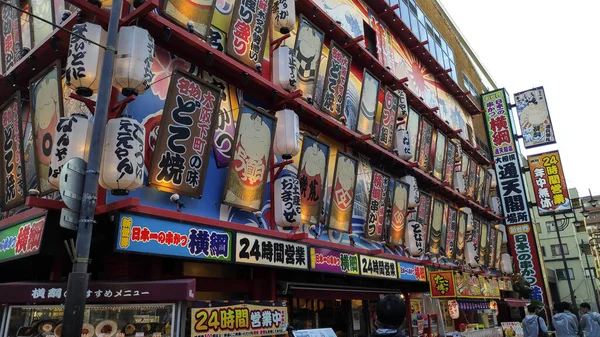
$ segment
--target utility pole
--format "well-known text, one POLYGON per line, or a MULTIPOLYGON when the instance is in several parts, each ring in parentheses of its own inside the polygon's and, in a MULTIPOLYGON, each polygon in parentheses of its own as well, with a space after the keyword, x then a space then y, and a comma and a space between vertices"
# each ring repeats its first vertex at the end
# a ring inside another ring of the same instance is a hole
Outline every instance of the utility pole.
MULTIPOLYGON (((595 298, 597 309, 600 310, 600 302, 598 294, 595 283, 596 273, 594 267, 594 273, 590 275, 590 279, 595 298)), ((581 239, 581 250, 585 257, 587 268, 586 270, 588 271, 591 269, 590 266, 587 254, 584 249, 585 245, 584 241, 585 240, 581 239)), ((589 244, 588 242, 588 246, 589 248, 589 244)), ((585 277, 585 273, 584 271, 584 275, 585 277)))
POLYGON ((89 153, 83 188, 80 217, 78 223, 77 237, 73 268, 69 275, 65 302, 63 330, 63 337, 80 337, 82 328, 89 280, 88 268, 93 226, 95 222, 94 218, 96 207, 99 171, 100 167, 108 112, 112 90, 114 63, 118 33, 118 26, 121 16, 122 0, 113 0, 107 34, 107 46, 105 50, 101 72, 89 153))
MULTIPOLYGON (((570 293, 572 305, 572 308, 577 308, 577 304, 572 284, 570 277, 567 261, 564 252, 561 238, 560 233, 561 230, 557 223, 556 219, 556 215, 554 212, 552 215, 554 223, 556 230, 559 246, 561 258, 563 262, 564 268, 564 273, 566 276, 570 293)), ((66 336, 69 337, 71 336, 66 336)))

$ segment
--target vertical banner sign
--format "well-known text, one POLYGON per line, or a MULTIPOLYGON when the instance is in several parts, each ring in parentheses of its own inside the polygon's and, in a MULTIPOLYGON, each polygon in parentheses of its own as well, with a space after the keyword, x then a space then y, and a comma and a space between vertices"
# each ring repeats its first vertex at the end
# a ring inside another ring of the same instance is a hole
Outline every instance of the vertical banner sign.
POLYGON ((269 160, 272 154, 272 146, 277 119, 247 104, 242 107, 238 118, 233 158, 227 176, 223 196, 223 203, 246 210, 257 211, 261 209, 269 170, 269 160))
POLYGON ((433 132, 433 125, 424 119, 421 119, 421 124, 419 134, 418 164, 418 167, 428 173, 430 168, 430 161, 432 144, 433 132))
POLYGON ((386 149, 391 151, 393 149, 395 128, 398 108, 399 100, 399 96, 386 86, 384 89, 384 95, 383 106, 379 128, 379 135, 377 139, 379 144, 386 149))
POLYGON ((272 0, 241 0, 236 1, 227 41, 227 53, 237 60, 254 69, 262 63, 264 51, 268 36, 272 0))
POLYGON ((390 177, 381 171, 373 169, 373 172, 371 186, 371 191, 368 206, 368 212, 365 231, 365 238, 374 241, 382 241, 383 237, 383 229, 386 215, 385 212, 386 207, 385 203, 390 177))
POLYGON ((572 209, 565 178, 560 158, 558 151, 553 151, 528 157, 529 168, 537 203, 538 211, 541 216, 556 213, 570 212, 572 209))
POLYGON ((446 136, 441 133, 442 132, 437 132, 435 147, 433 148, 434 152, 433 175, 436 178, 442 180, 444 173, 444 169, 446 164, 445 160, 446 140, 446 136))
POLYGON ((342 118, 344 111, 344 106, 346 97, 346 93, 352 57, 333 41, 332 40, 325 76, 325 81, 323 87, 322 101, 321 110, 333 117, 337 119, 342 118))
POLYGON ((447 231, 446 229, 445 244, 445 251, 444 256, 450 259, 454 259, 454 250, 455 240, 457 229, 457 223, 458 211, 454 207, 448 206, 446 221, 447 231))
POLYGON ((343 153, 338 151, 336 161, 336 167, 335 167, 327 221, 327 228, 341 232, 348 233, 351 227, 355 189, 357 177, 358 164, 357 160, 343 153))
POLYGON ((489 245, 489 251, 487 255, 486 256, 489 260, 485 261, 488 268, 494 268, 496 256, 496 242, 497 242, 496 238, 498 234, 497 230, 493 228, 490 229, 488 245, 489 245))
POLYGON ((500 265, 502 252, 502 243, 503 235, 502 231, 498 230, 497 229, 496 235, 495 256, 495 260, 491 268, 500 269, 500 265))
POLYGON ((444 203, 440 200, 436 198, 433 203, 433 212, 432 219, 429 231, 428 248, 428 252, 431 254, 436 255, 440 254, 441 243, 442 235, 442 229, 444 218, 444 203))
POLYGON ((298 82, 297 89, 302 90, 303 94, 303 98, 310 102, 314 100, 316 88, 316 80, 318 75, 324 37, 324 33, 309 22, 307 18, 300 14, 300 19, 296 35, 294 54, 297 62, 298 76, 298 82))
POLYGON ((491 150, 494 157, 515 152, 516 148, 513 138, 513 133, 511 125, 509 111, 507 107, 507 101, 504 89, 500 89, 483 95, 482 96, 482 100, 485 111, 485 117, 489 138, 491 141, 491 150))
POLYGON ((301 199, 301 220, 303 224, 315 225, 319 224, 325 191, 329 154, 330 151, 329 146, 306 134, 303 139, 298 172, 298 178, 300 183, 301 199))
POLYGON ((380 86, 380 82, 372 73, 365 69, 363 74, 363 78, 360 98, 359 101, 359 110, 356 131, 362 134, 371 134, 373 131, 374 123, 378 102, 380 86))
POLYGON ((466 229, 468 214, 462 211, 459 211, 458 216, 458 226, 456 238, 454 246, 454 259, 458 261, 464 261, 464 252, 466 240, 466 229))
POLYGON ((513 257, 516 267, 516 272, 520 273, 531 285, 532 291, 530 298, 545 302, 543 288, 544 290, 544 283, 542 277, 542 272, 540 262, 535 243, 533 230, 530 223, 524 223, 526 224, 508 226, 508 239, 512 257, 513 257))
POLYGON ((486 261, 489 252, 488 249, 488 243, 492 243, 487 239, 490 238, 491 240, 491 236, 489 232, 489 224, 482 221, 480 224, 479 242, 478 249, 478 261, 479 265, 487 265, 486 261))
POLYGON ((33 139, 35 151, 36 171, 38 179, 38 188, 42 196, 50 193, 54 190, 49 181, 49 169, 53 152, 54 134, 58 121, 63 115, 63 96, 59 60, 54 63, 44 70, 36 77, 29 82, 30 93, 33 139))
POLYGON ((416 221, 422 225, 423 236, 423 240, 426 247, 428 244, 428 236, 431 219, 431 211, 432 197, 428 194, 420 190, 419 203, 417 208, 416 217, 416 221))
POLYGON ((499 156, 494 159, 496 163, 495 168, 498 182, 499 196, 503 206, 506 224, 509 225, 522 223, 530 221, 524 184, 521 176, 519 160, 516 153, 499 156))
POLYGON ((402 90, 398 90, 397 92, 399 95, 399 117, 402 117, 403 119, 407 117, 409 113, 409 106, 407 100, 406 93, 402 90))
MULTIPOLYGON (((1 18, 0 31, 0 42, 1 50, 0 54, 3 58, 0 62, 0 70, 4 73, 9 71, 14 66, 21 56, 22 45, 21 38, 21 34, 20 13, 15 9, 7 5, 0 4, 0 14, 1 18)), ((9 0, 8 3, 19 8, 19 2, 16 0, 9 0)))
POLYGON ((406 219, 408 204, 408 195, 410 186, 396 178, 392 197, 393 197, 391 219, 390 226, 387 232, 387 243, 390 245, 404 245, 406 219))
POLYGON ((171 79, 162 117, 152 165, 149 175, 149 184, 160 190, 196 198, 200 198, 202 194, 205 176, 209 161, 210 147, 212 143, 217 114, 221 100, 221 90, 193 77, 192 75, 176 69, 171 79))
POLYGON ((193 25, 193 33, 202 37, 206 37, 211 25, 213 14, 215 7, 215 1, 208 1, 193 3, 191 3, 185 0, 165 0, 162 13, 168 18, 175 22, 179 25, 187 28, 191 22, 193 25), (190 10, 189 6, 193 6, 193 10, 190 10))
POLYGON ((428 271, 428 278, 430 289, 430 293, 432 298, 447 298, 456 296, 456 290, 454 278, 453 271, 428 271))
POLYGON ((0 131, 1 149, 2 156, 0 162, 3 166, 0 170, 0 178, 3 188, 0 192, 1 199, 0 204, 2 210, 8 210, 23 203, 25 199, 24 185, 25 183, 23 159, 22 135, 20 114, 21 100, 19 91, 17 91, 4 106, 0 108, 0 113, 2 125, 2 130, 0 131))
POLYGON ((456 145, 451 141, 447 141, 447 145, 444 170, 443 181, 448 183, 450 187, 453 187, 454 171, 455 165, 456 149, 456 145))
POLYGON ((543 86, 536 88, 521 92, 514 95, 517 111, 522 133, 525 148, 529 148, 556 143, 555 137, 543 86))

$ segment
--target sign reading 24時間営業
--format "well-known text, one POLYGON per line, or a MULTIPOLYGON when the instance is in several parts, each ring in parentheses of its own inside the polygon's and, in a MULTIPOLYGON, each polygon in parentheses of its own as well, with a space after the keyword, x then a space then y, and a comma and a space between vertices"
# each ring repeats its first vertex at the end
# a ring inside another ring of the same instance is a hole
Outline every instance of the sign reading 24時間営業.
POLYGON ((257 236, 243 233, 236 233, 236 257, 235 262, 239 263, 298 269, 308 270, 308 247, 303 244, 295 243, 277 239, 257 236))
POLYGON ((533 188, 537 203, 538 211, 541 216, 554 213, 570 212, 572 209, 565 178, 558 150, 527 157, 529 165, 533 188))

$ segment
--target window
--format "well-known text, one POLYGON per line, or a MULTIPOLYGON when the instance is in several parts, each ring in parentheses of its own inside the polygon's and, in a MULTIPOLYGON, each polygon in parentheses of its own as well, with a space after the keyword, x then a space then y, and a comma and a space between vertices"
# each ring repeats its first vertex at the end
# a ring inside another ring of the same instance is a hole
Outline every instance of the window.
MULTIPOLYGON (((558 280, 567 280, 566 276, 565 269, 557 269, 556 271, 558 280)), ((576 279, 574 278, 573 269, 571 268, 567 268, 570 281, 576 279)))
POLYGON ((541 246, 542 256, 545 257, 546 255, 546 251, 544 246, 541 246))
POLYGON ((468 90, 471 95, 475 98, 477 98, 479 97, 478 92, 475 86, 474 85, 464 73, 463 74, 463 84, 466 90, 468 90))
MULTIPOLYGON (((552 255, 555 256, 561 256, 560 245, 556 244, 555 245, 551 245, 552 255)), ((568 248, 566 244, 562 244, 564 255, 568 255, 569 253, 568 248)))
POLYGON ((585 278, 595 278, 596 276, 596 272, 594 268, 587 268, 584 270, 585 274, 585 278))
POLYGON ((547 221, 546 224, 547 232, 556 232, 556 225, 554 221, 547 221))

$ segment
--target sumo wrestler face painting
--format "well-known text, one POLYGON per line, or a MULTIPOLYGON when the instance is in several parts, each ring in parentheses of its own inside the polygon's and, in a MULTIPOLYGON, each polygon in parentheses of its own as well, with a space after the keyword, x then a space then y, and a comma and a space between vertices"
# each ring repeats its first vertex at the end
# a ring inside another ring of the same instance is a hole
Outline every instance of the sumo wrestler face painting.
POLYGON ((310 23, 304 16, 300 16, 294 51, 294 55, 296 59, 298 72, 298 82, 297 89, 303 90, 303 98, 311 101, 315 98, 316 84, 322 51, 322 47, 324 38, 324 33, 310 23))

